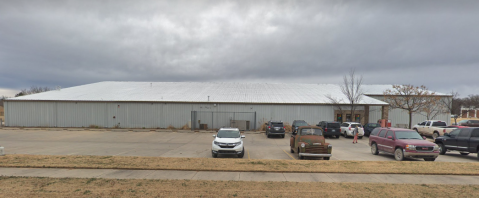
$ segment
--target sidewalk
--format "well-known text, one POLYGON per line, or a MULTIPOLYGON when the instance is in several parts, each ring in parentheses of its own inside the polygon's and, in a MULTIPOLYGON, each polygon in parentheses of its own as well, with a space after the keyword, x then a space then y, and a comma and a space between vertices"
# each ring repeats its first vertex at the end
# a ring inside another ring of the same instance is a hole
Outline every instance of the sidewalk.
POLYGON ((386 183, 409 184, 444 184, 479 185, 479 176, 461 176, 439 175, 417 175, 395 174, 350 174, 328 173, 274 173, 252 172, 223 172, 201 171, 179 171, 157 170, 128 170, 106 169, 65 169, 43 168, 0 168, 0 176, 44 177, 65 178, 97 178, 120 179, 178 179, 201 180, 211 180, 256 181, 277 181, 300 182, 324 182, 339 183, 343 182, 364 183, 386 183))

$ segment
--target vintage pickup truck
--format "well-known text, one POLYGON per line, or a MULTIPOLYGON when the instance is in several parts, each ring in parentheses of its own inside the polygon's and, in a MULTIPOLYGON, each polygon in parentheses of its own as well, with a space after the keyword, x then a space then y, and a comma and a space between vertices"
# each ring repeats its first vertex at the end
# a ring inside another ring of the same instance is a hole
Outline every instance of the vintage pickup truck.
POLYGON ((417 131, 420 134, 426 136, 430 136, 434 139, 440 136, 444 136, 444 133, 448 133, 456 129, 457 127, 452 126, 448 127, 446 122, 438 120, 427 120, 423 122, 413 126, 412 129, 417 131))
POLYGON ((321 157, 325 160, 329 160, 332 155, 332 145, 325 142, 323 131, 321 127, 313 126, 302 126, 298 128, 296 133, 293 133, 290 139, 290 145, 291 153, 297 152, 299 159, 304 159, 304 157, 321 157))
POLYGON ((435 139, 435 143, 439 146, 440 154, 442 155, 446 153, 446 151, 459 151, 463 155, 467 155, 470 153, 478 153, 477 157, 479 158, 479 154, 478 152, 479 148, 479 130, 478 126, 473 128, 459 128, 449 133, 444 136, 439 137, 435 139))

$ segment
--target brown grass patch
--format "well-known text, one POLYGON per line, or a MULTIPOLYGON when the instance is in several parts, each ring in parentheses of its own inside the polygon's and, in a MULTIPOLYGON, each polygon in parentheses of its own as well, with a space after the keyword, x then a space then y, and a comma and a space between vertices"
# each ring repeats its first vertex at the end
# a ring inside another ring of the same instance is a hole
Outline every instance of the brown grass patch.
POLYGON ((212 181, 190 180, 157 180, 135 179, 98 179, 92 178, 88 179, 66 178, 40 178, 0 177, 1 197, 116 197, 476 197, 479 186, 475 185, 453 185, 401 184, 366 183, 333 183, 311 182, 259 182, 237 181, 212 181))
POLYGON ((292 132, 292 125, 286 124, 284 124, 285 130, 287 132, 292 132))
MULTIPOLYGON (((191 128, 186 124, 179 129, 183 130, 190 130, 191 128)), ((170 126, 171 126, 171 125, 170 124, 170 126)))
POLYGON ((176 129, 174 126, 170 125, 165 129, 169 129, 172 130, 176 129))
POLYGON ((179 158, 157 157, 114 156, 66 156, 56 155, 52 156, 40 155, 24 155, 16 154, 0 157, 0 167, 53 168, 83 168, 106 169, 132 169, 155 170, 183 170, 206 171, 227 171, 250 172, 285 172, 308 173, 350 173, 373 174, 424 174, 453 175, 479 175, 479 163, 447 162, 427 162, 405 161, 401 162, 395 161, 335 161, 313 160, 271 160, 225 159, 203 158, 179 158))

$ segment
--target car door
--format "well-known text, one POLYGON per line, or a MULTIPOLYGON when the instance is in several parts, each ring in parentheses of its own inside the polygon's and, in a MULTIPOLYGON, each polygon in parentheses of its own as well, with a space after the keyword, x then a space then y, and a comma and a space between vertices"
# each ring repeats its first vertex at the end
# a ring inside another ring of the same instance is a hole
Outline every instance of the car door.
POLYGON ((421 135, 425 135, 427 130, 428 130, 429 126, 430 128, 431 122, 429 121, 427 121, 424 126, 420 127, 418 130, 421 135))
POLYGON ((379 133, 377 137, 377 142, 378 150, 383 151, 387 151, 385 150, 386 148, 384 144, 384 138, 387 132, 387 130, 386 129, 382 129, 379 133))
POLYGON ((473 131, 469 128, 464 128, 463 130, 462 128, 456 139, 457 149, 457 150, 462 151, 468 151, 469 147, 469 140, 471 135, 471 131, 473 131))
POLYGON ((459 134, 463 128, 454 130, 450 133, 449 132, 449 137, 443 142, 445 147, 451 149, 456 150, 457 148, 457 139, 456 139, 459 134))
POLYGON ((385 137, 384 137, 383 141, 384 151, 391 153, 395 152, 394 151, 394 132, 390 130, 388 130, 385 137), (388 138, 391 137, 391 139, 388 138))

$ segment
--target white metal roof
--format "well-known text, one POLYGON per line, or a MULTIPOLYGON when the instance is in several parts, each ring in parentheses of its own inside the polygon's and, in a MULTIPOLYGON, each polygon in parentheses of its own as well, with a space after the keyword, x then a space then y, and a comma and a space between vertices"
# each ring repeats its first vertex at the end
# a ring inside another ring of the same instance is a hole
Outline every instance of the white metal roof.
MULTIPOLYGON (((239 83, 217 82, 129 82, 107 81, 56 90, 8 99, 12 101, 27 101, 32 100, 39 101, 135 101, 142 102, 201 102, 234 103, 255 103, 288 104, 332 104, 327 98, 327 95, 343 100, 346 104, 348 100, 341 91, 339 85, 333 84, 292 84, 270 83, 239 83)), ((364 95, 360 104, 383 105, 387 105, 387 103, 364 95)))
MULTIPOLYGON (((391 84, 377 84, 373 85, 363 84, 362 87, 363 90, 366 95, 383 95, 384 91, 388 89, 392 90, 393 89, 393 85, 391 84)), ((450 94, 446 94, 437 92, 435 92, 436 95, 441 96, 450 96, 450 94)), ((431 90, 430 91, 431 93, 431 90)))

